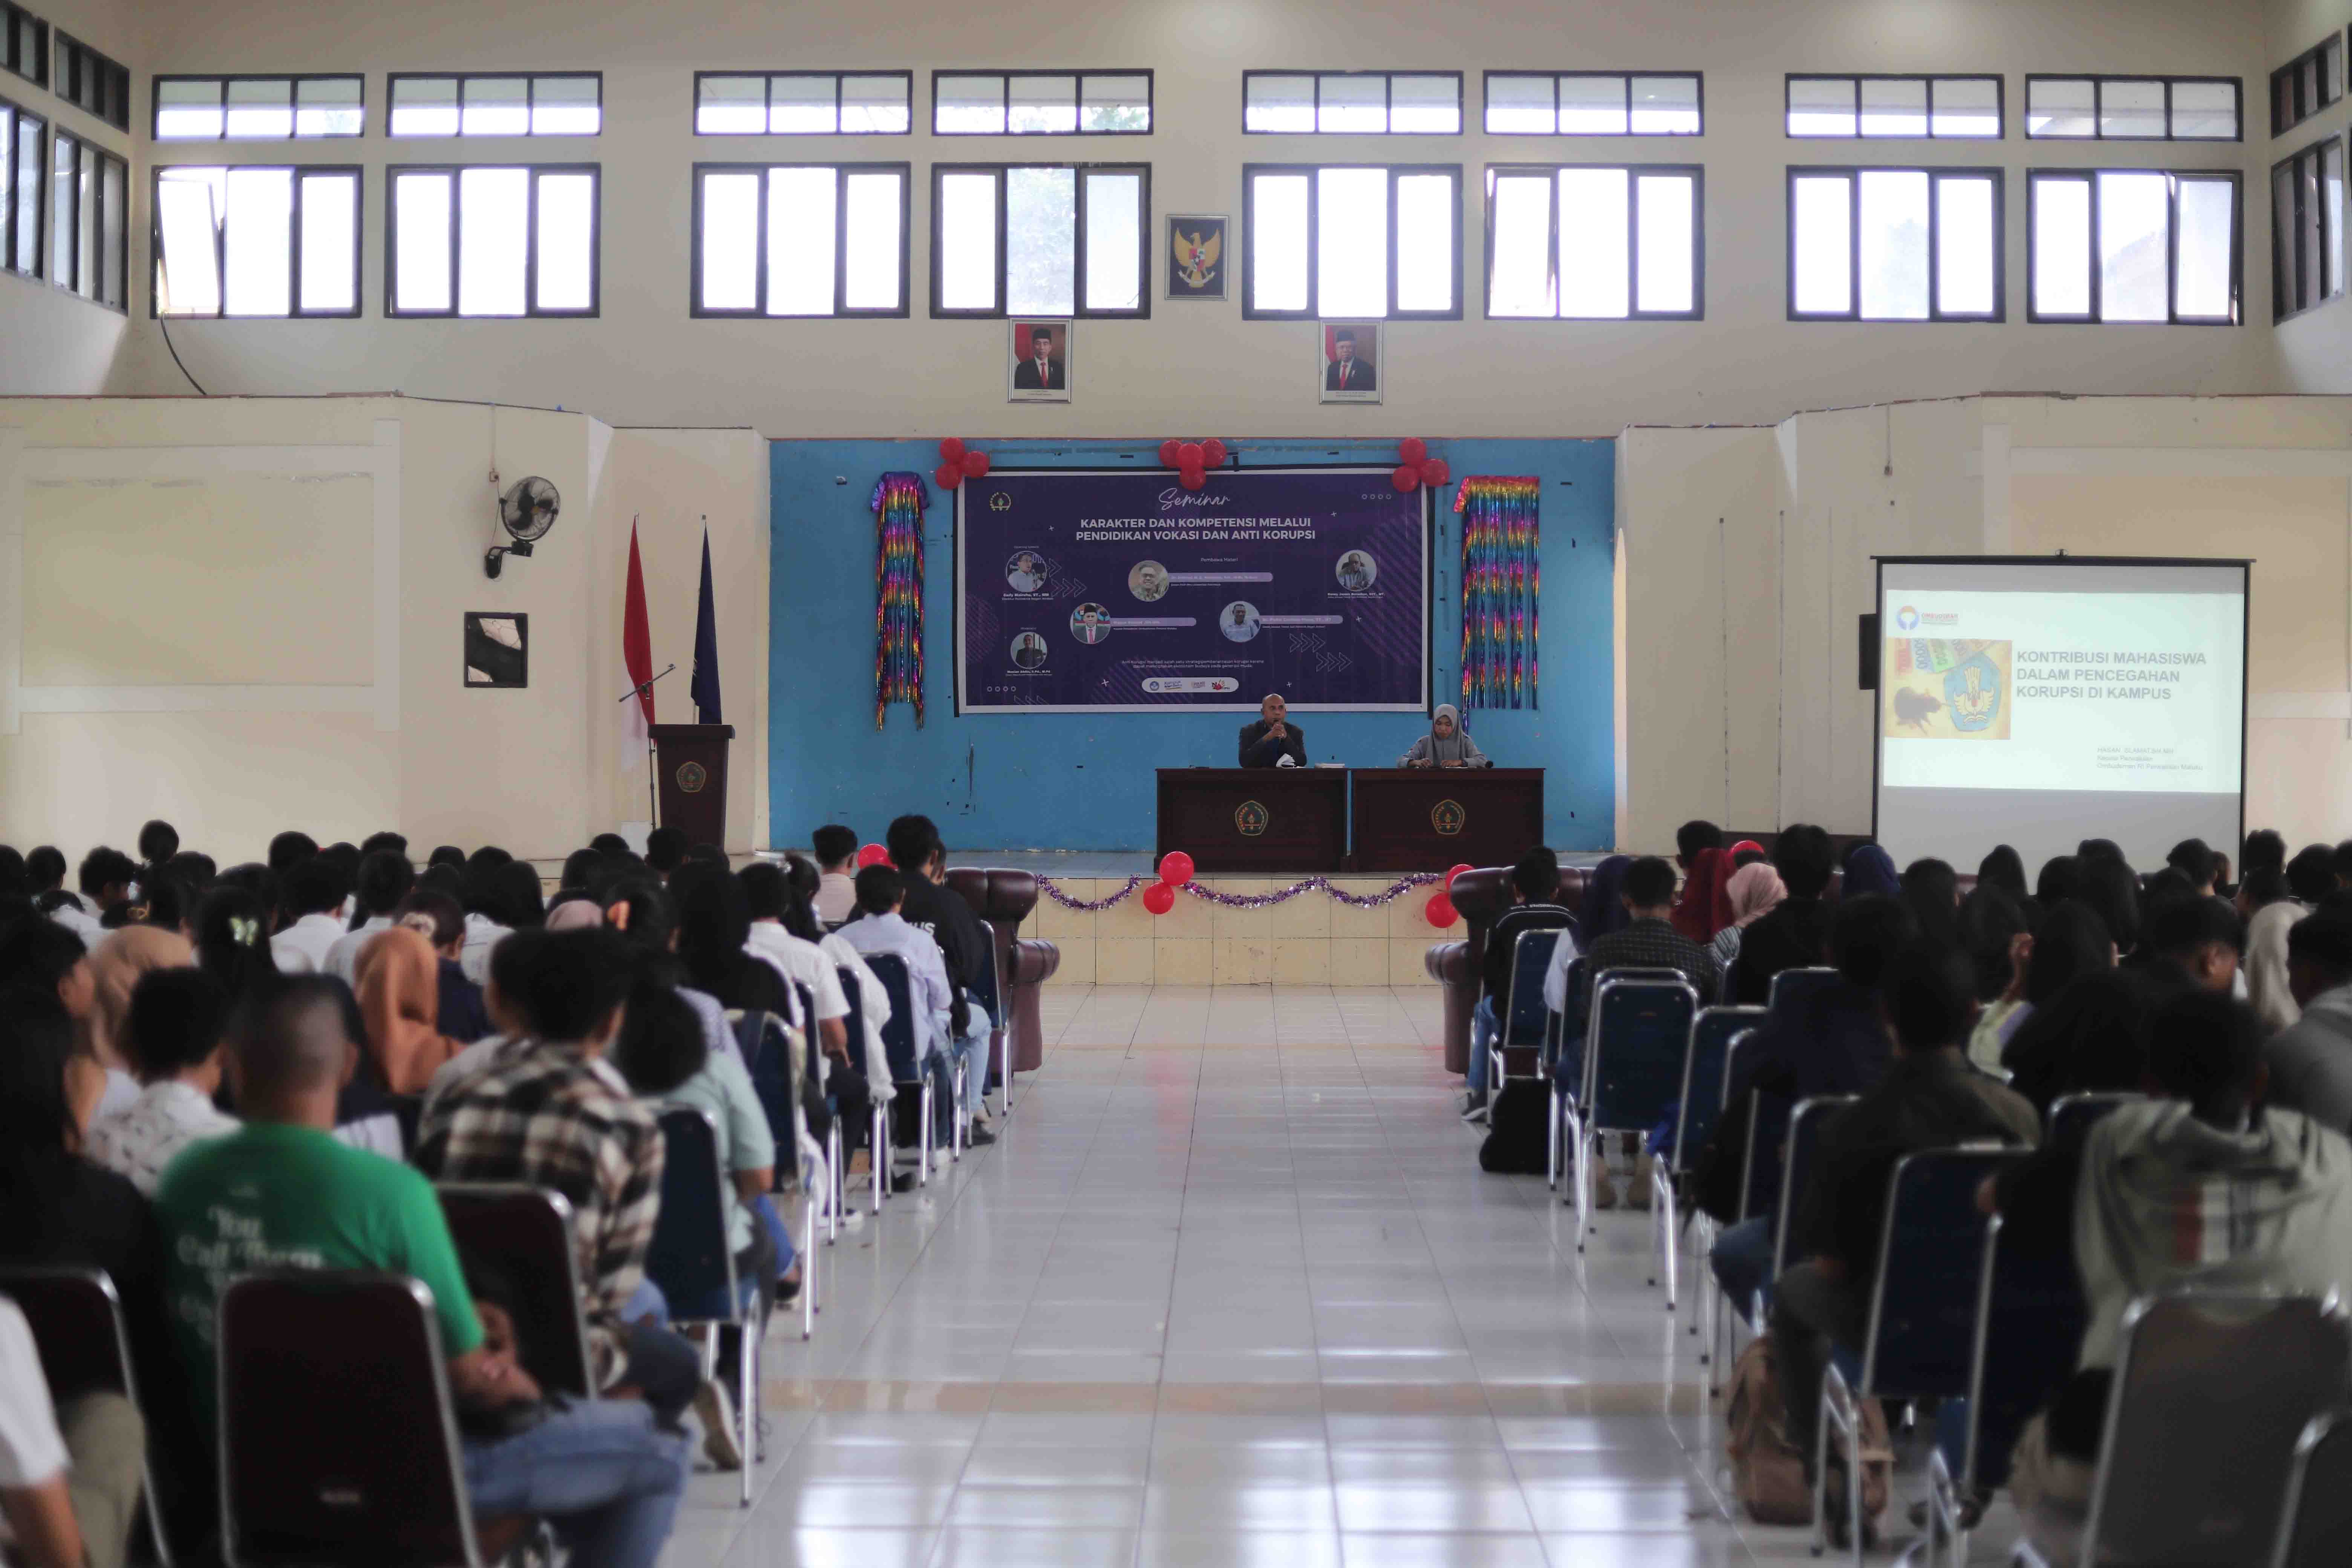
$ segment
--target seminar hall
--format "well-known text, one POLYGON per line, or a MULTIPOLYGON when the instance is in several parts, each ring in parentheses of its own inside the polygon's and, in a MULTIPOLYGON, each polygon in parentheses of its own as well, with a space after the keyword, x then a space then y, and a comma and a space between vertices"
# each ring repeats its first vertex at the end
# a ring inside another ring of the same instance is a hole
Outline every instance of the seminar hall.
POLYGON ((1702 0, 1338 10, 1294 0, 1006 6, 0 0, 0 1559, 16 1568, 1787 1568, 1817 1562, 2271 1568, 2352 1563, 2352 310, 2346 297, 2347 0, 1702 0))

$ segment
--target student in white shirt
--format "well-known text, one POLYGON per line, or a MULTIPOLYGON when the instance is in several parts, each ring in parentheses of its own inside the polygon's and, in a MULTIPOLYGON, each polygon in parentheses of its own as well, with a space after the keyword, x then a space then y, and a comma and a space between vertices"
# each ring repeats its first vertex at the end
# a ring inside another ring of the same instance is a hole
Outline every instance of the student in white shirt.
POLYGON ((37 1568, 121 1568, 135 1518, 142 1474, 144 1427, 137 1410, 119 1393, 87 1394, 68 1401, 62 1412, 54 1407, 30 1327, 16 1303, 0 1296, 0 1513, 13 1536, 8 1561, 37 1568))
POLYGON ((905 877, 894 867, 874 866, 861 870, 856 878, 859 916, 836 933, 850 948, 866 956, 887 955, 901 959, 908 971, 912 1001, 916 1013, 916 1042, 923 1058, 943 1058, 951 1032, 948 1016, 954 998, 939 945, 930 936, 908 924, 898 913, 905 901, 905 877))
POLYGON ((89 1131, 85 1152, 92 1161, 126 1177, 146 1196, 153 1196, 164 1169, 189 1144, 236 1131, 241 1123, 215 1110, 213 1100, 222 1078, 222 1028, 229 999, 219 983, 200 969, 150 970, 134 985, 122 1044, 142 1086, 138 1099, 127 1108, 99 1119, 89 1131))
POLYGON ((889 1005, 882 985, 856 950, 819 925, 807 896, 816 876, 808 861, 794 856, 784 868, 758 862, 739 872, 751 921, 746 949, 780 965, 788 977, 809 986, 817 1002, 820 1045, 845 1062, 854 1062, 875 1101, 887 1102, 895 1094, 880 1027, 889 1018, 889 1005), (854 999, 862 1027, 860 1040, 848 1040, 845 1019, 854 999), (830 1012, 826 986, 840 1002, 841 1013, 830 1012))
POLYGON ((782 868, 763 862, 747 866, 738 877, 745 897, 750 923, 745 951, 769 962, 789 983, 806 987, 814 999, 821 1046, 829 1053, 838 1055, 845 1051, 848 1005, 835 963, 826 958, 817 944, 788 931, 782 921, 789 898, 789 877, 782 868))
POLYGON ((332 862, 315 855, 293 866, 284 874, 282 897, 292 921, 270 939, 272 957, 283 973, 318 973, 321 968, 331 949, 345 933, 345 926, 337 914, 346 894, 343 878, 332 862))
POLYGON ((812 900, 814 916, 828 928, 836 928, 851 918, 856 909, 853 863, 858 847, 856 834, 845 826, 829 825, 815 829, 811 841, 821 877, 812 900))
POLYGON ((320 969, 355 987, 360 952, 375 932, 391 927, 395 910, 415 886, 415 871, 404 854, 380 849, 362 858, 356 879, 355 898, 362 922, 336 940, 325 954, 320 969))

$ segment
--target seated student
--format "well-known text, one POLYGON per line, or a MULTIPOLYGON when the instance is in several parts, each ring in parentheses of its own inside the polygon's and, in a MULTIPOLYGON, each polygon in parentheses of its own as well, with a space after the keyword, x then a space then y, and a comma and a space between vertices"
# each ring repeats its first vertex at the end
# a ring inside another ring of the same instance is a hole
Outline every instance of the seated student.
POLYGON ((469 1045, 493 1033, 480 988, 466 976, 459 960, 466 934, 462 907, 450 895, 421 888, 410 893, 394 910, 394 921, 421 934, 435 952, 437 989, 436 1028, 459 1045, 469 1045))
POLYGON ((675 826, 661 826, 652 829, 647 837, 645 859, 646 868, 666 882, 670 874, 685 862, 692 840, 684 829, 675 826))
MULTIPOLYGON (((697 1015, 703 1028, 707 1049, 715 1055, 740 1057, 741 1051, 726 1015, 730 1004, 693 983, 680 953, 683 933, 679 904, 687 881, 675 879, 667 886, 647 874, 620 879, 613 887, 603 913, 604 927, 621 935, 629 947, 638 975, 675 990, 697 1015)), ((749 998, 751 1006, 784 1015, 790 1012, 778 986, 749 998)))
POLYGON ((509 1018, 519 1037, 428 1101, 420 1126, 415 1163, 436 1181, 521 1182, 560 1191, 572 1205, 584 1308, 602 1387, 634 1384, 667 1426, 696 1397, 701 1381, 696 1350, 660 1325, 660 1298, 645 1279, 644 1263, 659 1208, 664 1147, 656 1121, 604 1057, 619 1029, 634 969, 628 946, 615 934, 595 931, 520 932, 500 944, 494 958, 491 1011, 509 1018))
MULTIPOLYGON (((742 951, 763 961, 790 984, 806 988, 814 1004, 814 1037, 824 1053, 846 1059, 848 1003, 840 981, 837 965, 814 942, 793 934, 782 921, 789 900, 787 873, 770 862, 756 862, 736 875, 747 923, 742 951)), ((790 1022, 804 1026, 811 1022, 793 1016, 797 1006, 782 1011, 790 1022)))
POLYGON ((1287 720, 1286 701, 1280 694, 1269 694, 1261 700, 1261 718, 1239 728, 1238 765, 1243 768, 1267 768, 1280 766, 1308 767, 1303 729, 1287 720))
MULTIPOLYGON (((928 816, 910 815, 893 819, 886 834, 886 847, 905 880, 904 921, 939 943, 953 995, 941 1047, 952 1059, 966 1063, 971 1091, 965 1105, 974 1144, 992 1142, 992 1136, 980 1135, 987 1119, 982 1098, 989 1066, 987 1047, 992 1025, 986 1009, 971 1001, 967 989, 977 984, 993 960, 993 937, 965 899, 945 886, 945 849, 935 824, 928 816)), ((948 1069, 943 1064, 937 1114, 942 1134, 950 1116, 944 1087, 948 1069)))
POLYGON ((142 1092, 130 1106, 96 1121, 89 1131, 86 1152, 93 1162, 129 1179, 143 1195, 152 1196, 164 1169, 183 1149, 197 1142, 236 1131, 240 1122, 215 1109, 223 1074, 223 1038, 231 993, 204 970, 158 969, 141 977, 132 990, 124 1044, 142 1092))
POLYGON ((151 819, 141 827, 136 843, 139 860, 143 868, 157 868, 179 852, 181 838, 175 828, 169 822, 160 819, 151 819))
POLYGON ((856 908, 854 861, 858 848, 856 834, 845 826, 829 825, 817 828, 812 836, 812 844, 820 875, 819 889, 813 902, 817 918, 828 927, 837 927, 852 917, 856 908))
POLYGON ((2249 1001, 2265 1027, 2274 1033, 2291 1026, 2300 1016, 2288 977, 2288 932, 2308 911, 2291 896, 2283 869, 2266 866, 2249 868, 2241 879, 2234 902, 2246 925, 2242 971, 2246 977, 2249 1001))
POLYGON ((463 1442, 467 1489, 477 1515, 546 1514, 582 1568, 654 1568, 683 1491, 686 1471, 683 1437, 659 1428, 647 1405, 605 1399, 547 1403, 509 1345, 490 1344, 434 1189, 415 1171, 339 1142, 331 1135, 339 1088, 357 1068, 358 1045, 345 1035, 337 985, 321 976, 291 980, 242 1021, 229 1066, 249 1121, 242 1131, 189 1150, 168 1171, 156 1206, 172 1254, 168 1282, 186 1366, 206 1411, 213 1407, 218 1298, 236 1273, 259 1265, 386 1271, 415 1277, 431 1290, 453 1397, 462 1415, 498 1417, 518 1407, 536 1407, 515 1436, 467 1436, 463 1442))
POLYGON ((1788 894, 1779 871, 1760 858, 1732 868, 1723 884, 1723 902, 1730 918, 1707 944, 1720 973, 1727 978, 1737 959, 1746 929, 1779 906, 1788 894))
POLYGON ((2271 1038, 2266 1048, 2270 1105, 2302 1112, 2338 1132, 2352 1134, 2352 913, 2331 908, 2310 915, 2286 931, 2286 969, 2299 1020, 2271 1038))
POLYGON ((319 854, 320 847, 310 836, 296 830, 288 830, 274 836, 268 847, 265 858, 270 870, 282 877, 294 866, 319 854))
POLYGON ((374 933, 393 925, 396 910, 415 887, 415 871, 404 854, 383 850, 363 856, 356 877, 354 893, 359 921, 330 946, 319 969, 356 986, 360 954, 374 933))
POLYGON ((1614 855, 1605 858, 1589 872, 1583 895, 1570 931, 1571 939, 1556 943, 1544 979, 1545 1004, 1552 1013, 1565 1015, 1570 1010, 1567 976, 1579 953, 1608 933, 1623 928, 1629 919, 1621 896, 1623 874, 1633 862, 1632 857, 1614 855))
POLYGON ((1678 870, 1687 875, 1696 864, 1700 852, 1708 849, 1721 850, 1724 843, 1722 829, 1711 822, 1701 819, 1694 819, 1684 824, 1677 829, 1675 862, 1678 870))
POLYGON ((42 912, 84 939, 86 945, 94 945, 102 931, 96 910, 87 908, 79 896, 63 887, 68 866, 65 857, 54 846, 37 846, 26 858, 28 894, 42 912))
POLYGON ((2145 1089, 2154 1099, 2117 1108, 2066 1146, 2054 1146, 1987 1185, 1979 1205, 2001 1214, 2021 1245, 2073 1256, 2090 1312, 2074 1381, 2020 1437, 2011 1485, 2027 1535, 2054 1564, 2073 1562, 2079 1541, 2126 1310, 2133 1300, 2171 1288, 2345 1295, 2352 1290, 2352 1143, 2300 1111, 2264 1104, 2267 1073, 2259 1026, 2246 1008, 2220 993, 2186 991, 2165 1002, 2150 1026, 2145 1089))
POLYGON ((440 981, 436 956, 425 936, 403 925, 371 932, 357 962, 356 994, 365 1024, 365 1068, 391 1095, 422 1094, 437 1069, 459 1052, 462 1044, 443 1034, 437 1025, 440 981))
MULTIPOLYGON (((1512 871, 1512 905, 1490 927, 1482 958, 1481 994, 1473 1014, 1471 1047, 1467 1066, 1468 1098, 1464 1110, 1464 1118, 1474 1121, 1486 1111, 1487 1058, 1491 1043, 1501 1031, 1518 936, 1531 931, 1567 930, 1575 919, 1573 912, 1556 901, 1560 879, 1557 855, 1547 847, 1538 846, 1521 856, 1512 871)), ((1554 963, 1558 963, 1558 948, 1571 945, 1573 938, 1564 933, 1555 947, 1554 963)))
POLYGON ((2174 846, 2167 857, 2167 867, 2183 875, 2195 897, 2205 898, 2215 896, 2221 858, 2201 839, 2189 838, 2174 846))
MULTIPOLYGON (((2011 949, 2011 981, 1987 1012, 2001 1015, 1990 1041, 1971 1040, 1971 1058, 1989 1068, 1996 1066, 2013 1073, 2017 1066, 2008 1058, 2038 1009, 2047 1006, 2076 978, 2114 969, 2117 954, 2105 927, 2085 903, 2070 898, 2045 906, 2045 912, 2024 939, 2012 939, 2011 949)), ((2027 1036, 2029 1051, 2038 1048, 2027 1036)))
POLYGON ((1396 764, 1401 768, 1479 769, 1494 765, 1463 727, 1457 709, 1451 704, 1439 704, 1434 710, 1429 733, 1419 737, 1396 764))
POLYGON ((8 1531, 11 1561, 30 1568, 122 1568, 141 1500, 147 1431, 139 1412, 124 1395, 110 1391, 91 1391, 54 1405, 31 1328, 16 1303, 0 1295, 0 1520, 8 1531))
POLYGON ((134 924, 110 932, 90 953, 89 970, 91 996, 83 1038, 86 1047, 107 1070, 107 1088, 95 1114, 110 1114, 137 1098, 137 1084, 129 1075, 130 1059, 125 1038, 132 989, 142 975, 156 969, 194 967, 193 944, 176 931, 134 924))
MULTIPOLYGON (((1916 943, 1894 958, 1882 981, 1883 1005, 1895 1048, 1886 1077, 1823 1125, 1813 1177, 1792 1222, 1791 1266, 1777 1284, 1769 1328, 1787 1414, 1788 1436, 1804 1457, 1808 1482, 1813 1476, 1820 1391, 1832 1345, 1858 1349, 1864 1335, 1893 1167, 1906 1154, 1984 1138, 2031 1145, 2039 1140, 2040 1120, 2029 1102, 1969 1066, 1963 1050, 1974 1008, 1972 972, 1964 955, 1916 943)), ((1831 1519, 1844 1519, 1843 1470, 1831 1476, 1831 1519)))
POLYGON ((1697 990, 1703 1000, 1715 996, 1719 980, 1710 951, 1675 930, 1672 922, 1675 889, 1674 868, 1663 858, 1644 857, 1634 860, 1625 870, 1621 896, 1630 917, 1625 928, 1600 938, 1586 953, 1588 970, 1597 979, 1608 970, 1621 968, 1656 968, 1679 970, 1697 990))
POLYGON ((272 955, 280 973, 290 974, 319 972, 330 950, 346 932, 338 913, 347 891, 342 878, 331 862, 315 855, 279 873, 287 920, 270 941, 272 955))
POLYGON ((906 880, 895 868, 877 865, 861 869, 857 877, 859 918, 844 926, 837 934, 845 944, 864 956, 889 955, 898 958, 906 966, 915 1019, 914 1040, 921 1068, 938 1075, 944 1068, 946 1043, 951 1037, 949 1011, 953 996, 938 943, 903 920, 900 912, 906 901, 906 880))
POLYGON ((2000 884, 1980 880, 1961 902, 1958 925, 1958 944, 1969 957, 1976 974, 1979 1010, 1969 1047, 1971 1060, 1986 1070, 1997 1069, 2012 1019, 2021 1022, 2022 995, 2013 993, 2021 979, 2021 948, 2030 942, 2031 922, 2019 903, 2000 884))
POLYGON ((811 903, 818 875, 810 862, 794 856, 785 867, 758 861, 737 874, 751 921, 745 950, 782 964, 788 977, 809 986, 818 999, 816 1046, 830 1060, 825 1070, 825 1089, 844 1121, 845 1150, 862 1146, 872 1100, 894 1098, 880 1028, 889 1016, 889 1004, 881 985, 856 950, 819 924, 811 903), (830 984, 843 1008, 841 1016, 827 1018, 824 990, 803 972, 830 984), (850 1040, 845 1022, 855 985, 863 1038, 850 1040))
POLYGON ((1783 970, 1819 964, 1828 930, 1828 907, 1823 899, 1835 863, 1828 833, 1817 826, 1799 823, 1782 830, 1777 837, 1769 858, 1781 876, 1788 893, 1779 906, 1747 928, 1727 986, 1727 1000, 1738 1005, 1762 1005, 1768 1003, 1771 979, 1783 970))
POLYGON ((138 1084, 123 1068, 107 1065, 97 1045, 98 1020, 93 965, 79 936, 53 921, 26 918, 0 934, 0 989, 26 991, 53 999, 68 1018, 75 1053, 68 1068, 69 1095, 84 1121, 124 1108, 137 1099, 138 1084))
POLYGON ((2152 982, 2168 988, 2185 986, 2232 994, 2239 976, 2244 936, 2242 922, 2231 904, 2215 897, 2191 894, 2148 902, 2137 964, 2152 982))

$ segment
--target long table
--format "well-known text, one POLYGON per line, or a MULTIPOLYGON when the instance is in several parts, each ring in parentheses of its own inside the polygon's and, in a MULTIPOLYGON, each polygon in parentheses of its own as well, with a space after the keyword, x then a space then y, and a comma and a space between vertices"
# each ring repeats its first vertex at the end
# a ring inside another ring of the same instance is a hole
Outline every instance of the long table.
POLYGON ((1339 768, 1265 769, 1198 768, 1157 770, 1157 859, 1173 850, 1184 850, 1202 872, 1326 872, 1342 869, 1348 824, 1347 771, 1339 768))
POLYGON ((1480 866, 1508 865, 1544 840, 1543 769, 1352 769, 1351 865, 1361 871, 1441 871, 1459 862, 1480 866))
POLYGON ((1543 770, 1258 769, 1159 769, 1157 776, 1157 857, 1181 848, 1202 872, 1441 871, 1456 863, 1507 865, 1544 838, 1543 770))

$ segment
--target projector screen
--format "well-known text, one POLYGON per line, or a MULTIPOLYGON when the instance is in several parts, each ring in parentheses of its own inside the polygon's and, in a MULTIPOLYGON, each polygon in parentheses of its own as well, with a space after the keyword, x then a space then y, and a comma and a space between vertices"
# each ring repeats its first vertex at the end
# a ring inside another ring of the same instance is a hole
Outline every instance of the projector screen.
POLYGON ((2242 829, 2247 563, 1984 557, 1878 561, 1879 668, 1874 832, 1899 867, 1921 857, 1940 857, 1966 875, 1996 843, 2015 847, 2032 877, 2042 862, 2089 837, 2113 838, 2137 867, 2159 866, 2172 845, 2192 837, 2235 857, 2242 829))

